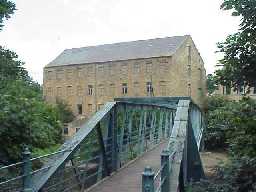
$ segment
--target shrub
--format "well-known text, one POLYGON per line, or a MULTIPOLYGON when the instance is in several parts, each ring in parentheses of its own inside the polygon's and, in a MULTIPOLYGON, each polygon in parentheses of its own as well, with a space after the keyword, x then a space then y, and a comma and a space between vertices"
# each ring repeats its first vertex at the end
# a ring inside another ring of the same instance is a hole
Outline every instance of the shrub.
POLYGON ((207 123, 207 127, 205 131, 205 135, 204 140, 205 144, 205 148, 209 150, 222 149, 226 148, 227 146, 226 132, 228 125, 229 122, 226 120, 233 114, 226 108, 230 108, 232 104, 231 102, 222 97, 221 97, 212 96, 208 98, 208 111, 206 115, 207 123))

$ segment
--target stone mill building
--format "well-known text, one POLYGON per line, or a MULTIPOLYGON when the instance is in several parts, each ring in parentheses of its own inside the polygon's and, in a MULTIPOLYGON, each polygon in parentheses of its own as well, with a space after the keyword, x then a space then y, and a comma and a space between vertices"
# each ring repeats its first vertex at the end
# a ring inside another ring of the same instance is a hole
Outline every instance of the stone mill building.
POLYGON ((50 63, 44 67, 44 71, 43 90, 46 101, 54 103, 59 99, 66 101, 77 116, 88 117, 103 106, 105 102, 111 101, 116 97, 132 97, 191 96, 196 103, 203 108, 206 96, 206 74, 203 61, 191 37, 188 35, 184 36, 178 36, 135 41, 84 47, 78 48, 66 49, 50 63))

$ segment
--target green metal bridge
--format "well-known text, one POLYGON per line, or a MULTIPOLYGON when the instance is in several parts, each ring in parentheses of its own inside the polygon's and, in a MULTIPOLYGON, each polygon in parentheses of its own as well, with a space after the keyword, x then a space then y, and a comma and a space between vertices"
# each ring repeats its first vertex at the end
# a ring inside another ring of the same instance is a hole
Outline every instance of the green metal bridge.
POLYGON ((186 185, 191 181, 197 181, 204 177, 204 174, 199 153, 204 127, 204 118, 202 113, 189 97, 148 97, 146 98, 119 98, 112 102, 106 103, 104 107, 88 120, 74 136, 64 143, 57 152, 35 158, 31 158, 27 148, 23 153, 23 161, 8 166, 0 167, 0 192, 16 192, 20 191, 27 192, 59 192, 74 191, 111 192, 109 191, 122 192, 170 192, 183 191, 186 185))

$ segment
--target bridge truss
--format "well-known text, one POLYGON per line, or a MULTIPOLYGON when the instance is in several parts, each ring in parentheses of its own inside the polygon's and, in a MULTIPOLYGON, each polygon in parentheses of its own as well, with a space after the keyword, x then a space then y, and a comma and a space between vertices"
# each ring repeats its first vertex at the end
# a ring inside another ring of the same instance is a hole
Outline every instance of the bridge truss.
MULTIPOLYGON (((197 180, 203 177, 203 173, 199 153, 204 126, 203 115, 199 108, 187 97, 151 97, 149 98, 121 98, 117 99, 113 102, 106 103, 104 107, 89 119, 73 137, 66 141, 58 151, 44 156, 31 158, 28 150, 24 151, 23 156, 23 161, 21 162, 0 168, 0 191, 15 191, 46 192, 83 191, 90 188, 117 171, 132 160, 138 158, 164 140, 169 140, 168 145, 164 153, 168 153, 168 170, 170 174, 162 173, 166 165, 161 167, 154 178, 160 177, 161 182, 158 187, 149 178, 145 177, 143 182, 147 187, 151 181, 152 192, 159 188, 163 192, 167 192, 164 188, 167 184, 174 189, 187 184, 188 181, 192 179, 197 180)), ((149 173, 151 169, 146 169, 145 176, 149 173)))

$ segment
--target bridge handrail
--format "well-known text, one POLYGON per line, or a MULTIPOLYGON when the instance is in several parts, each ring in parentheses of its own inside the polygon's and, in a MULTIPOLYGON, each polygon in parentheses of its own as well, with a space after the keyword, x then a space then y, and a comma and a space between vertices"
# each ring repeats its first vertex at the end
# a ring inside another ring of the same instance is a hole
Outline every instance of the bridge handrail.
MULTIPOLYGON (((196 146, 197 152, 198 152, 204 129, 204 124, 202 112, 191 100, 180 100, 177 108, 172 131, 169 141, 166 148, 163 152, 161 155, 161 167, 157 170, 155 174, 150 167, 145 168, 145 170, 142 175, 142 192, 147 192, 145 191, 154 192, 173 192, 178 190, 180 184, 182 183, 186 184, 188 176, 188 172, 187 170, 189 165, 188 158, 192 152, 189 152, 188 145, 190 145, 192 139, 192 145, 197 145, 196 146), (199 124, 195 124, 193 117, 193 113, 196 113, 196 117, 199 117, 199 124), (156 180, 161 175, 159 184, 156 187, 156 180), (168 160, 162 161, 163 157, 162 157, 164 153, 168 160), (183 179, 181 182, 180 178, 180 171, 182 171, 183 179), (167 170, 164 170, 167 165, 166 161, 168 162, 168 166, 167 170), (193 137, 195 141, 193 144, 193 137), (181 165, 181 161, 183 162, 181 165), (200 114, 200 116, 197 115, 200 114)), ((200 177, 203 177, 203 170, 198 170, 202 172, 200 177)))
MULTIPOLYGON (((149 126, 146 123, 147 114, 146 113, 150 114, 150 112, 143 112, 144 108, 158 110, 162 110, 159 115, 159 120, 158 124, 167 126, 167 122, 163 123, 165 121, 169 118, 169 122, 171 120, 173 115, 168 116, 168 113, 174 113, 175 109, 175 106, 167 104, 153 104, 149 103, 137 102, 137 103, 125 101, 117 101, 115 102, 109 102, 105 104, 103 108, 90 118, 88 122, 84 124, 72 138, 64 143, 60 149, 56 152, 32 158, 28 158, 22 162, 0 168, 0 170, 8 169, 17 166, 22 166, 22 170, 21 174, 17 177, 5 180, 1 183, 7 183, 15 179, 20 179, 19 182, 23 182, 23 189, 24 187, 24 179, 25 181, 25 186, 27 181, 31 182, 26 184, 30 186, 32 191, 39 191, 59 168, 70 158, 79 147, 81 141, 88 137, 88 136, 107 115, 114 114, 117 106, 136 108, 140 111, 140 122, 142 121, 139 126, 142 128, 144 128, 140 126, 149 126), (32 170, 33 165, 39 162, 43 162, 48 161, 34 170, 32 170), (163 113, 165 116, 160 117, 163 113), (163 122, 161 122, 161 117, 162 119, 163 122)), ((137 135, 134 139, 132 130, 129 137, 125 138, 123 134, 121 135, 116 135, 116 137, 121 137, 123 141, 119 141, 126 143, 128 142, 132 144, 137 142, 141 143, 145 142, 141 135, 137 135)), ((160 134, 165 135, 167 133, 157 133, 147 136, 155 140, 155 137, 159 137, 156 142, 160 142, 159 141, 160 134)), ((151 120, 150 127, 156 126, 156 117, 154 120, 153 116, 157 114, 153 112, 151 120)), ((103 145, 108 146, 108 140, 113 140, 114 138, 110 137, 106 139, 102 139, 103 145)), ((159 128, 159 131, 166 130, 159 128)), ((122 145, 118 147, 122 150, 122 145)), ((97 158, 102 159, 99 155, 97 158)), ((73 164, 69 166, 73 168, 73 164)), ((129 113, 131 118, 132 113, 129 113)), ((131 126, 128 122, 128 127, 131 126)), ((169 123, 168 127, 172 126, 169 123)), ((146 134, 144 129, 143 134, 146 134)), ((145 149, 138 149, 143 151, 145 149)), ((106 150, 106 154, 108 153, 106 150)), ((104 167, 101 169, 105 169, 104 167)), ((80 176, 78 173, 78 177, 80 176)))
MULTIPOLYGON (((38 191, 46 182, 50 177, 67 159, 72 152, 73 151, 79 146, 79 141, 80 141, 89 135, 90 133, 96 126, 104 117, 106 114, 110 112, 112 108, 116 105, 116 102, 108 102, 104 107, 103 109, 97 112, 96 113, 92 118, 90 118, 88 122, 84 124, 78 132, 73 136, 71 140, 69 140, 62 145, 61 150, 70 149, 64 153, 62 156, 62 159, 58 159, 58 161, 55 161, 55 166, 51 166, 52 170, 50 169, 47 174, 44 174, 44 175, 34 179, 34 184, 33 189, 34 191, 38 191)), ((44 166, 48 166, 48 164, 52 164, 54 163, 50 161, 44 166)))

